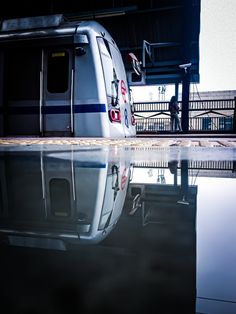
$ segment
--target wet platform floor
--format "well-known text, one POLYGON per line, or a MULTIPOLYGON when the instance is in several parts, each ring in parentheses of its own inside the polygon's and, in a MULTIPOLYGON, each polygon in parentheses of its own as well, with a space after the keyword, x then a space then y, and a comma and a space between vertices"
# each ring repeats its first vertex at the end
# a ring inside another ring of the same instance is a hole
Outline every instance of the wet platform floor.
POLYGON ((219 314, 236 314, 236 277, 235 273, 236 257, 236 230, 235 226, 236 216, 235 200, 236 182, 236 149, 234 137, 190 137, 182 136, 117 139, 83 138, 0 138, 0 270, 1 286, 0 301, 6 312, 24 314, 104 313, 219 314))

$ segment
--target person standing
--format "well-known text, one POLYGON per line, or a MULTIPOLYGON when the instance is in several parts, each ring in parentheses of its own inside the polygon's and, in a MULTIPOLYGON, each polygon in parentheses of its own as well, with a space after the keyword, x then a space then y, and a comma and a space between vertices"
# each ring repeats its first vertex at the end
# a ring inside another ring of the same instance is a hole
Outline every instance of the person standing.
POLYGON ((171 122, 171 132, 177 132, 175 131, 183 132, 179 117, 179 108, 177 98, 176 96, 172 96, 169 103, 170 118, 171 122))

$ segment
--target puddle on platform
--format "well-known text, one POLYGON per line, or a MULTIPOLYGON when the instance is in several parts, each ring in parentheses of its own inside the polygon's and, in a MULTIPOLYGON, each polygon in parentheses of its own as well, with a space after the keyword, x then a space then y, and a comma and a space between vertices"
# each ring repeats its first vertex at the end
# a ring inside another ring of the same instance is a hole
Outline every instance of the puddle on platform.
POLYGON ((236 162, 235 149, 225 148, 149 148, 103 147, 43 146, 1 147, 0 156, 0 197, 1 301, 8 309, 8 313, 94 313, 98 312, 109 313, 207 313, 232 314, 236 312, 236 275, 235 271, 236 257, 236 211, 234 194, 236 190, 236 162))

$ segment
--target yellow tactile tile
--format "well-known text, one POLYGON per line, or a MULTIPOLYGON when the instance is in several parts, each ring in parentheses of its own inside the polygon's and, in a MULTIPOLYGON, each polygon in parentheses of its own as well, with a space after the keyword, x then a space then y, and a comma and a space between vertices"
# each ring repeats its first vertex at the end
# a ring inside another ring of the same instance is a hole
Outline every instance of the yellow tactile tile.
POLYGON ((201 147, 213 147, 213 143, 207 140, 200 140, 199 143, 201 147))
POLYGON ((225 140, 219 140, 218 142, 222 145, 226 147, 235 147, 232 142, 225 140))

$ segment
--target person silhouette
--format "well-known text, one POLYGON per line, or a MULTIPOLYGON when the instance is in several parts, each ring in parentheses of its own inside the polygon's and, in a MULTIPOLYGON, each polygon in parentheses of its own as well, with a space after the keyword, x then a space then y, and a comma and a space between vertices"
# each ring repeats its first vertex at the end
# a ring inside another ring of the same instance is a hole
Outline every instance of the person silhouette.
POLYGON ((182 128, 179 117, 179 108, 177 98, 176 96, 172 96, 169 103, 170 118, 171 122, 171 132, 175 132, 177 131, 182 132, 182 128))

